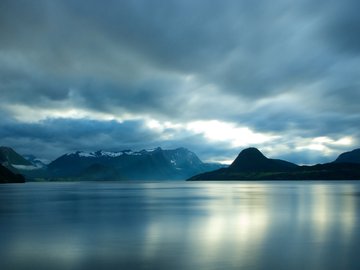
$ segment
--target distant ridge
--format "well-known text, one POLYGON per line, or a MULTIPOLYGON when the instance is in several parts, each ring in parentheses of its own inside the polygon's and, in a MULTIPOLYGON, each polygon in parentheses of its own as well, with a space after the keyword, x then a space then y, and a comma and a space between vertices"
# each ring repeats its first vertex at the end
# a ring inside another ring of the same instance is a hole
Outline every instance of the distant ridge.
POLYGON ((357 160, 359 149, 341 155, 335 162, 323 164, 319 164, 312 166, 301 166, 282 160, 266 158, 257 148, 248 148, 243 150, 229 167, 196 175, 187 180, 199 180, 283 180, 360 180, 360 164, 353 161, 357 160))
POLYGON ((16 175, 21 174, 27 179, 46 175, 46 165, 42 163, 37 158, 33 156, 29 156, 30 161, 23 156, 19 154, 13 149, 9 147, 1 146, 0 149, 0 164, 9 170, 16 175))
POLYGON ((31 162, 27 160, 16 152, 11 148, 10 147, 0 146, 0 163, 7 163, 13 165, 31 166, 32 164, 31 162))
POLYGON ((333 162, 340 163, 360 163, 360 148, 359 148, 351 151, 340 154, 339 157, 333 162))
POLYGON ((184 180, 195 174, 220 168, 221 164, 214 164, 204 163, 198 158, 196 154, 183 147, 166 150, 159 147, 153 149, 137 151, 125 150, 114 152, 101 150, 93 152, 88 152, 78 151, 65 154, 53 161, 48 166, 48 174, 50 178, 59 179, 70 178, 76 180, 184 180))
POLYGON ((163 149, 159 147, 140 151, 125 150, 119 151, 105 151, 101 150, 92 152, 78 151, 64 154, 47 165, 35 156, 31 155, 22 156, 9 147, 2 146, 0 149, 0 164, 5 168, 15 174, 21 174, 25 176, 28 181, 91 181, 114 180, 184 180, 196 174, 217 169, 224 166, 216 163, 204 163, 198 158, 196 154, 183 147, 172 149, 163 149))
POLYGON ((360 149, 343 153, 333 162, 308 166, 300 166, 284 160, 267 158, 259 149, 253 147, 242 150, 232 164, 228 167, 214 163, 203 163, 194 153, 183 147, 166 150, 159 147, 153 149, 137 151, 125 150, 114 152, 101 150, 93 152, 78 151, 65 154, 47 165, 33 155, 27 155, 26 159, 11 148, 3 146, 0 149, 1 181, 10 181, 10 179, 17 179, 16 181, 23 181, 12 176, 21 174, 31 181, 54 181, 111 180, 220 180, 360 180, 360 149))
POLYGON ((287 171, 292 170, 298 166, 296 164, 282 160, 276 159, 270 159, 266 157, 256 148, 248 148, 243 150, 229 167, 227 171, 234 172, 258 172, 271 171, 269 172, 276 171, 287 171))

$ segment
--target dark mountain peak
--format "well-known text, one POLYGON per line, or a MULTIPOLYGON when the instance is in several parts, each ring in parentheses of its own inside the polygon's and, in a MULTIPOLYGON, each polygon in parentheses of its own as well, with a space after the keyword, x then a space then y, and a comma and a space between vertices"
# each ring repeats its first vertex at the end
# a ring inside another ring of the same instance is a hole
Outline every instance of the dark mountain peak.
POLYGON ((298 166, 294 164, 286 161, 274 159, 270 159, 263 155, 257 148, 252 147, 243 150, 229 167, 229 171, 236 172, 254 172, 277 171, 286 171, 298 166))
POLYGON ((181 148, 177 148, 173 150, 169 150, 169 151, 173 151, 176 154, 186 156, 189 158, 198 158, 196 154, 188 149, 183 147, 179 147, 181 148))
POLYGON ((229 167, 230 170, 244 169, 245 170, 253 170, 257 165, 260 161, 262 163, 266 161, 267 159, 257 148, 251 147, 252 148, 247 148, 241 151, 240 153, 234 161, 229 167))
POLYGON ((238 158, 242 158, 253 159, 257 160, 258 159, 267 159, 263 154, 261 151, 254 147, 249 147, 251 148, 247 148, 243 150, 242 150, 238 156, 238 158))
POLYGON ((175 151, 184 152, 191 152, 191 151, 184 147, 178 147, 180 148, 176 148, 175 151))
POLYGON ((94 154, 97 156, 101 156, 103 152, 104 151, 100 149, 100 150, 95 151, 94 154))
POLYGON ((160 147, 156 147, 156 148, 145 150, 149 153, 153 153, 162 152, 165 151, 160 147))
POLYGON ((351 151, 340 154, 338 158, 333 162, 337 163, 360 163, 360 148, 359 148, 351 151))
POLYGON ((10 147, 4 146, 0 146, 0 151, 15 151, 10 147))
POLYGON ((9 147, 1 146, 0 149, 0 163, 2 163, 6 162, 12 165, 21 165, 28 166, 32 165, 31 163, 19 154, 9 147))

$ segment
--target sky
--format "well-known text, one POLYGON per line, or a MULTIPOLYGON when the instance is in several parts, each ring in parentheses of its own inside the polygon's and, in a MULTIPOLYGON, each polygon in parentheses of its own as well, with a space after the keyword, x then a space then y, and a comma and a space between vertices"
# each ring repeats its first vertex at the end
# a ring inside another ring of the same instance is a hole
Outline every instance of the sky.
POLYGON ((360 15, 360 2, 356 0, 309 0, 301 1, 273 0, 244 1, 238 0, 126 0, 122 1, 80 0, 0 0, 0 144, 12 147, 21 154, 32 154, 50 161, 63 154, 75 150, 91 151, 100 150, 118 151, 126 149, 140 150, 159 146, 166 149, 185 147, 194 152, 204 161, 231 162, 243 148, 254 146, 270 157, 286 159, 300 164, 310 164, 332 161, 342 152, 358 148, 360 144, 360 15))

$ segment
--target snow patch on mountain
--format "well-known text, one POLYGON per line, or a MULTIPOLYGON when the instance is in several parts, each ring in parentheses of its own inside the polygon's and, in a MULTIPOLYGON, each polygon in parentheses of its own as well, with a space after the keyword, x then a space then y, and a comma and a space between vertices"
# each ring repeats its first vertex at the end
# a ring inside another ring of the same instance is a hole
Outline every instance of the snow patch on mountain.
POLYGON ((104 151, 100 151, 100 156, 113 157, 118 157, 123 155, 125 153, 121 152, 114 152, 104 151))
POLYGON ((76 154, 80 157, 96 157, 95 153, 93 152, 79 152, 76 154))
POLYGON ((114 158, 119 157, 123 155, 142 155, 142 153, 140 152, 134 152, 130 150, 125 150, 117 152, 105 151, 101 150, 99 151, 91 152, 79 151, 68 153, 67 152, 66 156, 75 156, 87 158, 94 158, 105 157, 114 158))

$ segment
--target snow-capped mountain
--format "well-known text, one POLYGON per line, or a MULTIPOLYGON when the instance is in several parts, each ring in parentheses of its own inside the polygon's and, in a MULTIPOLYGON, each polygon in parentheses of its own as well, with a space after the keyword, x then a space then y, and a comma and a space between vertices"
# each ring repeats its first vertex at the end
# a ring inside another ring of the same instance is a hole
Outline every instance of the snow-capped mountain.
POLYGON ((130 180, 158 180, 185 179, 197 173, 219 168, 219 165, 211 165, 204 163, 192 152, 184 148, 179 148, 171 150, 164 150, 158 147, 154 149, 144 150, 139 151, 125 150, 114 152, 101 150, 93 152, 78 151, 66 154, 51 162, 48 166, 50 174, 54 177, 76 177, 85 179, 99 180, 108 179, 117 180, 121 179, 130 180))
POLYGON ((23 174, 28 180, 35 179, 86 180, 178 180, 185 179, 196 174, 217 169, 222 165, 204 163, 192 152, 185 148, 181 148, 165 150, 159 147, 157 148, 138 151, 127 150, 117 151, 107 151, 101 150, 92 152, 78 151, 65 154, 56 159, 47 165, 40 159, 32 155, 26 155, 22 156, 9 147, 0 147, 0 165, 2 165, 16 174, 23 174))
MULTIPOLYGON (((102 157, 115 158, 124 155, 142 155, 142 153, 140 152, 133 152, 130 150, 125 150, 117 152, 113 152, 100 150, 98 151, 92 152, 78 151, 65 154, 65 156, 73 156, 89 158, 97 158, 102 157)), ((145 151, 147 150, 142 150, 145 151)))

